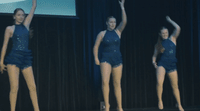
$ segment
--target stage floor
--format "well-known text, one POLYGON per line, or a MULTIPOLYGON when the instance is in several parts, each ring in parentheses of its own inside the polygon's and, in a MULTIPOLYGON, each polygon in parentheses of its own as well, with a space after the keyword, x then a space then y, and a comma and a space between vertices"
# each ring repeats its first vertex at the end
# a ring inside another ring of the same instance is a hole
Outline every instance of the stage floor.
MULTIPOLYGON (((160 110, 157 108, 139 108, 135 109, 124 109, 124 111, 180 111, 178 109, 174 108, 165 108, 164 110, 160 110)), ((185 111, 200 111, 200 107, 195 107, 197 108, 185 108, 185 111)), ((89 111, 101 111, 99 110, 86 110, 89 111)), ((118 111, 113 109, 112 109, 109 111, 118 111)), ((84 111, 86 111, 85 109, 84 111)))

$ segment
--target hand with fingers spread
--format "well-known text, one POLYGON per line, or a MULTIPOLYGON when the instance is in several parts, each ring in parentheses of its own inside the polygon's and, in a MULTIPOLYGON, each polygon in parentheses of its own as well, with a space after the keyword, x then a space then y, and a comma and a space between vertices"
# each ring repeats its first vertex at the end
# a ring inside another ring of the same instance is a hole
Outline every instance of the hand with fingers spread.
POLYGON ((121 0, 120 2, 119 0, 119 3, 122 9, 124 9, 124 6, 125 0, 121 0))

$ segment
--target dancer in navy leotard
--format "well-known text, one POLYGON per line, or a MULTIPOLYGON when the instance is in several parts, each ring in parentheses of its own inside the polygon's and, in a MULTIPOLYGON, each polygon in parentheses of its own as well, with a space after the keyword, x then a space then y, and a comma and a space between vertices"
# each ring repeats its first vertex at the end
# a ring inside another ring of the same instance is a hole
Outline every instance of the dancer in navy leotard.
POLYGON ((113 67, 116 67, 122 64, 122 59, 120 51, 120 39, 118 35, 115 31, 115 30, 110 31, 108 30, 107 30, 104 36, 102 41, 103 47, 102 58, 100 60, 101 63, 107 62, 108 63, 113 67))
POLYGON ((152 62, 155 68, 156 68, 157 82, 157 89, 158 103, 158 107, 159 109, 163 109, 162 93, 163 91, 163 84, 165 76, 165 73, 167 73, 169 77, 173 91, 173 93, 175 97, 177 102, 177 106, 179 109, 179 111, 184 111, 184 109, 182 107, 180 99, 180 95, 178 85, 178 78, 176 62, 177 62, 176 55, 176 40, 178 37, 180 32, 180 28, 178 24, 177 24, 173 21, 167 16, 166 18, 168 22, 172 24, 175 28, 175 29, 172 35, 168 38, 168 29, 164 27, 160 30, 160 32, 157 44, 155 46, 154 54, 152 58, 152 62), (161 57, 159 61, 157 66, 156 60, 157 56, 160 52, 161 53, 161 57))
POLYGON ((19 68, 23 70, 24 69, 28 67, 32 66, 32 61, 31 50, 28 49, 29 39, 29 32, 26 27, 22 24, 19 25, 15 24, 15 30, 11 39, 12 39, 13 43, 13 46, 11 51, 7 57, 6 56, 5 62, 6 64, 15 65, 19 68))
POLYGON ((168 38, 169 39, 165 39, 162 41, 162 45, 164 49, 164 52, 162 54, 160 59, 158 63, 158 67, 159 66, 165 67, 163 68, 167 71, 165 72, 168 73, 175 71, 177 69, 176 66, 177 59, 176 58, 176 45, 168 38))
POLYGON ((120 42, 121 34, 126 25, 127 21, 124 5, 125 0, 121 0, 123 1, 119 2, 122 10, 122 21, 118 27, 116 29, 116 19, 113 17, 108 17, 106 24, 107 24, 107 30, 103 31, 100 32, 97 37, 94 47, 93 51, 94 53, 95 62, 98 66, 99 64, 101 69, 102 83, 102 87, 103 95, 105 103, 106 111, 109 111, 110 106, 109 103, 109 85, 110 75, 112 71, 113 79, 114 89, 118 107, 117 106, 118 111, 123 111, 122 107, 121 96, 121 85, 122 67, 122 59, 120 51, 120 42), (98 56, 98 51, 100 43, 102 43, 103 47, 102 58, 100 58, 100 62, 98 56))
POLYGON ((10 85, 10 106, 11 111, 15 111, 17 96, 19 84, 19 72, 21 68, 21 70, 26 81, 27 85, 29 89, 30 95, 34 109, 34 111, 39 111, 38 101, 37 98, 36 87, 33 74, 32 67, 32 60, 31 52, 28 48, 29 40, 29 26, 32 20, 36 6, 36 0, 32 0, 33 5, 31 10, 28 16, 25 19, 25 14, 23 9, 19 8, 15 9, 14 14, 15 25, 11 26, 8 26, 5 31, 4 41, 1 53, 1 59, 0 63, 1 71, 2 74, 5 69, 5 67, 6 67, 8 72, 10 85), (8 56, 5 59, 6 66, 5 66, 4 63, 4 59, 7 48, 7 45, 10 38, 12 39, 13 44, 12 49, 8 56))

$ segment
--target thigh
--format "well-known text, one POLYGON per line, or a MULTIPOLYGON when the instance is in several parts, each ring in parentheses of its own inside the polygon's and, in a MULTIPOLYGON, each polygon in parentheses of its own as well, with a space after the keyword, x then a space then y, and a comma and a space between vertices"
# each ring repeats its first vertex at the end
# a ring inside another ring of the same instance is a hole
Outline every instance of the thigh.
POLYGON ((7 67, 8 74, 10 83, 10 85, 18 85, 19 81, 19 68, 15 66, 17 65, 12 65, 8 64, 7 67))
POLYGON ((166 70, 165 69, 163 66, 158 66, 156 70, 156 71, 157 82, 161 83, 159 82, 163 83, 164 82, 166 70))
POLYGON ((176 70, 175 71, 168 73, 168 76, 170 80, 171 84, 171 85, 175 86, 173 85, 178 85, 178 74, 176 70))
POLYGON ((23 75, 28 86, 29 88, 29 86, 33 86, 34 87, 35 86, 35 82, 32 68, 31 66, 22 70, 23 75))
POLYGON ((112 69, 112 71, 113 81, 117 82, 118 80, 118 83, 121 79, 122 75, 122 71, 123 65, 122 64, 120 65, 119 66, 112 69))
POLYGON ((106 62, 104 62, 100 64, 101 71, 102 81, 106 81, 109 82, 111 73, 111 70, 112 68, 110 64, 106 62))

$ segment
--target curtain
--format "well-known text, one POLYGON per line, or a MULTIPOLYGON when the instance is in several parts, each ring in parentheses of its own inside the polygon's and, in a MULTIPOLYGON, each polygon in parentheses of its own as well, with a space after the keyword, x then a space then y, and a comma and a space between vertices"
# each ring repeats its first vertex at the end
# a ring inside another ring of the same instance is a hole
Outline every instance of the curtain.
MULTIPOLYGON (((77 0, 77 7, 78 19, 58 17, 45 17, 35 16, 31 24, 34 31, 34 36, 30 40, 30 48, 33 53, 33 67, 34 75, 37 87, 38 99, 41 111, 62 111, 95 110, 100 109, 100 101, 103 101, 101 90, 101 81, 100 68, 94 64, 93 49, 97 34, 101 31, 106 29, 106 20, 108 16, 113 15, 116 19, 118 25, 121 20, 121 11, 118 0, 77 0)), ((132 0, 126 0, 125 7, 127 14, 128 23, 122 34, 121 45, 121 51, 123 58, 123 74, 121 82, 122 90, 122 101, 124 109, 142 108, 153 107, 157 107, 156 84, 156 79, 155 70, 152 64, 152 57, 155 45, 157 41, 159 30, 161 26, 167 26, 171 35, 174 27, 166 21, 165 17, 168 15, 181 26, 181 33, 177 40, 177 57, 178 61, 177 65, 178 69, 180 95, 183 107, 196 106, 200 104, 200 56, 200 0, 144 0, 140 1, 132 0)), ((16 109, 19 111, 31 110, 32 106, 27 86, 22 75, 20 75, 20 84, 16 109)), ((9 111, 9 93, 10 87, 7 72, 0 76, 0 110, 5 111, 9 111)), ((166 76, 164 84, 163 99, 165 107, 174 107, 176 103, 172 91, 168 77, 166 76)), ((0 44, 2 47, 4 33, 6 26, 13 24, 12 15, 6 15, 0 14, 1 21, 0 30, 0 44)), ((111 109, 116 108, 116 102, 113 89, 112 78, 110 84, 110 99, 111 109)), ((7 55, 12 46, 10 40, 7 55)))

